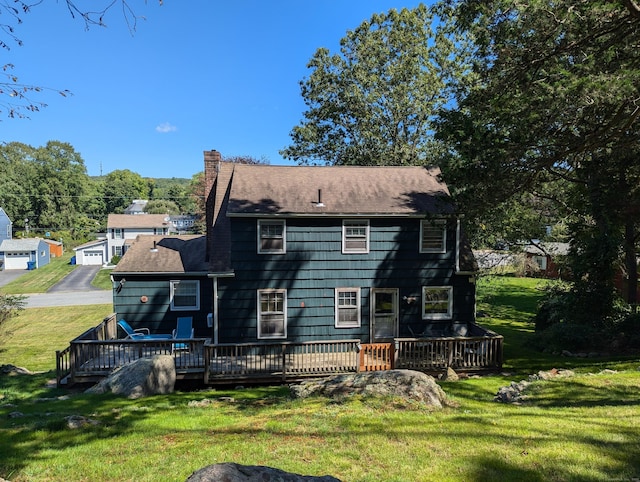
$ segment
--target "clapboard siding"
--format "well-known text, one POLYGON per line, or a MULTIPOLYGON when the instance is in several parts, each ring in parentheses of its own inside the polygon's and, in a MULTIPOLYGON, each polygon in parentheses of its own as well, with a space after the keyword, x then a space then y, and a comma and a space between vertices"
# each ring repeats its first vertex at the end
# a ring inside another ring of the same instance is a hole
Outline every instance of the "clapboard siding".
MULTIPOLYGON (((257 336, 258 289, 287 289, 287 338, 292 341, 359 338, 366 342, 370 337, 370 288, 398 288, 400 300, 403 296, 420 298, 422 286, 454 286, 454 320, 472 321, 475 301, 473 286, 466 276, 454 275, 456 240, 454 223, 448 228, 446 253, 419 253, 420 219, 370 219, 370 248, 367 254, 342 254, 342 219, 286 218, 286 254, 257 254, 257 219, 231 218, 231 256, 234 278, 219 278, 220 342, 225 343, 254 341, 257 336), (361 292, 361 326, 357 328, 335 328, 335 290, 339 287, 358 287, 361 292)), ((400 303, 400 333, 408 334, 407 325, 415 325, 419 328, 429 323, 421 320, 421 302, 410 304, 400 303)))
MULTIPOLYGON (((128 274, 126 278, 126 283, 119 293, 114 292, 114 310, 119 320, 123 318, 135 328, 142 327, 149 328, 152 333, 161 333, 170 334, 176 327, 176 321, 178 317, 187 316, 193 317, 195 336, 206 337, 210 336, 210 330, 207 326, 207 314, 212 312, 212 281, 205 277, 199 278, 200 284, 200 309, 196 311, 172 311, 170 301, 170 281, 179 279, 179 276, 170 276, 160 279, 156 276, 143 274, 139 275, 128 274), (146 302, 141 300, 146 296, 146 302)), ((182 279, 195 279, 192 277, 186 278, 182 279)))

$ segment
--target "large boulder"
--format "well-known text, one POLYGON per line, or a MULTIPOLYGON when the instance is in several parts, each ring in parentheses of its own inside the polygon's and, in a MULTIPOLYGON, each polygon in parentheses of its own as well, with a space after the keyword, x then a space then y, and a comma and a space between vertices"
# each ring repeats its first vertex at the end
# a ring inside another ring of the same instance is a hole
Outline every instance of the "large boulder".
POLYGON ((87 390, 86 393, 100 394, 109 392, 133 399, 159 394, 173 393, 175 385, 176 377, 175 363, 173 357, 169 355, 156 355, 149 358, 140 358, 115 370, 106 378, 87 390))
POLYGON ((290 387, 293 395, 300 398, 311 396, 325 396, 331 398, 338 398, 356 394, 386 396, 395 396, 410 400, 422 402, 438 409, 447 404, 446 394, 436 382, 434 378, 421 372, 410 370, 390 370, 388 371, 378 371, 353 374, 336 375, 325 379, 304 382, 290 387))
POLYGON ((251 481, 274 482, 340 482, 339 479, 329 476, 308 476, 300 475, 265 466, 246 466, 233 463, 220 463, 205 467, 195 472, 186 481, 199 482, 247 482, 251 481))

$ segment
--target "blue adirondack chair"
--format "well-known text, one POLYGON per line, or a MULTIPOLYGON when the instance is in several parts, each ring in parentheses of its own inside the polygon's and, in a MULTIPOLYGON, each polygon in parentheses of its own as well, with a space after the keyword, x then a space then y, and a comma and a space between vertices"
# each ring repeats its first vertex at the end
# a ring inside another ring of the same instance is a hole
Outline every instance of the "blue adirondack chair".
MULTIPOLYGON (((192 317, 178 317, 176 329, 174 329, 172 333, 174 339, 189 339, 194 337, 193 321, 192 317)), ((174 350, 188 350, 190 346, 186 343, 175 343, 173 347, 174 350)))
POLYGON ((171 339, 173 335, 163 334, 150 334, 150 330, 147 328, 134 329, 129 325, 130 324, 123 319, 117 322, 117 324, 126 334, 125 339, 139 340, 150 339, 171 339))

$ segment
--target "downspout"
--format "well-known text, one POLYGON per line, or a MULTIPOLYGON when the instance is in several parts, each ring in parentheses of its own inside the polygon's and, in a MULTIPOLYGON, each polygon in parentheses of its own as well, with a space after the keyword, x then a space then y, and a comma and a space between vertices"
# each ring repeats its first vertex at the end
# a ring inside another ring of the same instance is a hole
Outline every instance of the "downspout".
POLYGON ((213 277, 213 344, 217 345, 219 341, 219 318, 218 295, 218 277, 213 277))
POLYGON ((456 273, 460 272, 460 251, 461 225, 459 217, 456 221, 456 246, 455 265, 456 273))

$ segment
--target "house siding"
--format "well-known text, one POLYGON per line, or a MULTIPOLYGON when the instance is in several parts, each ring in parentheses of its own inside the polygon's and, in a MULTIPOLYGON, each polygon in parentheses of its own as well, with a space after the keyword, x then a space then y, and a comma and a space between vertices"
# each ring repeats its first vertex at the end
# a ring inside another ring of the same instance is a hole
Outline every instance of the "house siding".
POLYGON ((421 332, 429 322, 421 319, 421 286, 454 286, 453 319, 445 321, 450 325, 453 321, 470 322, 474 317, 474 289, 468 277, 454 274, 456 246, 455 223, 449 223, 447 234, 447 249, 445 253, 419 253, 420 222, 418 218, 369 219, 369 254, 342 254, 342 218, 286 218, 286 254, 257 254, 257 218, 231 218, 231 264, 236 275, 232 278, 219 278, 219 330, 221 343, 248 342, 257 340, 257 290, 262 289, 287 289, 287 341, 298 341, 353 339, 357 338, 367 342, 370 338, 370 301, 372 288, 398 288, 399 308, 399 336, 411 336, 408 325, 421 332), (357 328, 335 328, 335 289, 339 287, 361 288, 361 326, 357 328), (405 297, 416 297, 416 303, 408 304, 401 300, 405 297))
POLYGON ((114 311, 119 319, 125 319, 133 328, 148 327, 152 333, 165 333, 170 334, 176 327, 176 321, 178 317, 189 316, 193 317, 194 336, 199 337, 211 337, 211 331, 207 326, 207 316, 212 310, 212 281, 205 276, 201 277, 187 277, 183 275, 167 275, 161 279, 157 275, 131 274, 119 275, 114 273, 114 285, 113 289, 114 311), (170 280, 191 280, 196 279, 200 281, 200 310, 172 310, 170 296, 170 280), (126 281, 118 292, 119 282, 123 277, 126 281), (147 301, 142 301, 145 296, 147 301))

